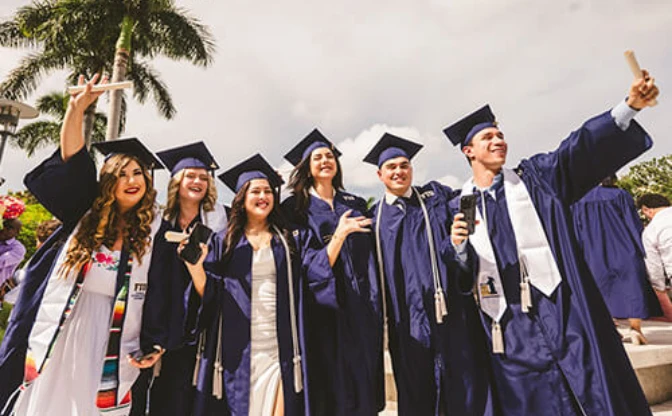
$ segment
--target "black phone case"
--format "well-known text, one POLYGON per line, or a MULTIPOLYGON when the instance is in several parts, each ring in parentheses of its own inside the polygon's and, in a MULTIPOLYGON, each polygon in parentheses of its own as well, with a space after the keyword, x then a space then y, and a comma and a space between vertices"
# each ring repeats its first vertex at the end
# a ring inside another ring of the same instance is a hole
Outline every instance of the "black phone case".
POLYGON ((189 239, 189 241, 181 252, 180 257, 184 260, 192 264, 196 264, 202 253, 200 243, 207 243, 213 231, 201 223, 197 223, 191 233, 189 239))
POLYGON ((473 195, 465 195, 460 198, 460 212, 464 214, 463 221, 467 222, 467 226, 469 234, 473 234, 475 229, 475 218, 476 200, 476 196, 472 194, 473 195))

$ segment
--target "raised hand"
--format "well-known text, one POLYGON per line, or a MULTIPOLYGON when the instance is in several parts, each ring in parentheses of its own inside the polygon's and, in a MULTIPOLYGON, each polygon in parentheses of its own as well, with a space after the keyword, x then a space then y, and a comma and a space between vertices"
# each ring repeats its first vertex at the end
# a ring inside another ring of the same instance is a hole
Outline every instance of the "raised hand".
MULTIPOLYGON (((93 92, 92 87, 96 84, 100 77, 100 74, 96 74, 86 83, 84 76, 80 75, 78 79, 78 86, 85 85, 84 91, 72 94, 68 105, 75 110, 79 110, 83 113, 89 105, 90 105, 104 93, 102 92, 93 92)), ((103 76, 100 84, 108 84, 108 76, 103 76)))
POLYGON ((631 107, 637 110, 640 110, 646 107, 655 105, 659 93, 659 89, 655 84, 655 80, 646 70, 642 70, 642 76, 634 80, 630 87, 628 95, 627 104, 631 107))
POLYGON ((353 232, 371 232, 371 228, 364 228, 369 227, 372 223, 372 220, 364 216, 350 217, 352 210, 348 210, 340 217, 339 222, 336 229, 334 233, 334 237, 339 236, 343 238, 343 239, 353 232))

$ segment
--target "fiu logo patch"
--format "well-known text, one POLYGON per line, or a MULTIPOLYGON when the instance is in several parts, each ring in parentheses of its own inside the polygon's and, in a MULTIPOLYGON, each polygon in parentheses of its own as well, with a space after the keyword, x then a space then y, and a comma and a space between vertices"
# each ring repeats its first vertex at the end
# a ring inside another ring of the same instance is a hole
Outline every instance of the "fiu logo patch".
POLYGON ((133 291, 131 295, 132 298, 138 300, 142 300, 145 298, 145 294, 147 290, 147 283, 135 283, 133 286, 133 291))
POLYGON ((354 201, 355 199, 355 197, 350 195, 343 195, 343 199, 347 201, 354 201))

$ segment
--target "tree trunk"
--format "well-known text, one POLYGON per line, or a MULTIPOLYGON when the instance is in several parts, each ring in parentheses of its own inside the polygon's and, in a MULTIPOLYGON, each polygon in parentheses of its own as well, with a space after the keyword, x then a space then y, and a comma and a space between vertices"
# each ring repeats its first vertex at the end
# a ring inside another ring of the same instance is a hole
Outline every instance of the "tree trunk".
POLYGON ((91 146, 91 141, 94 124, 95 118, 96 109, 98 100, 96 100, 84 111, 83 129, 83 133, 87 150, 89 150, 91 146))
MULTIPOLYGON (((121 32, 117 43, 112 77, 111 82, 120 82, 126 79, 131 49, 131 39, 133 30, 135 23, 132 18, 125 16, 121 25, 121 32)), ((122 96, 123 90, 114 90, 110 92, 110 100, 107 129, 106 134, 106 140, 114 140, 118 138, 120 130, 122 96)))

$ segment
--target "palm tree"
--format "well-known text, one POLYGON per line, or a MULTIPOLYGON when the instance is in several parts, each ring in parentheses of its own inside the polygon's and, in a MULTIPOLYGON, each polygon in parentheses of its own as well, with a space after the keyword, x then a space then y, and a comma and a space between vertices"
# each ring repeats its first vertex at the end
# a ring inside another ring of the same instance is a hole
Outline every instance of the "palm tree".
MULTIPOLYGON (((214 41, 208 28, 192 17, 184 9, 176 7, 173 0, 34 0, 31 5, 22 7, 8 20, 0 23, 0 46, 20 48, 34 48, 34 52, 25 57, 0 86, 0 93, 9 98, 24 98, 34 91, 42 77, 56 70, 64 69, 68 71, 68 84, 74 84, 79 73, 89 77, 96 73, 111 73, 114 67, 115 55, 122 49, 127 53, 127 78, 134 82, 133 97, 142 104, 151 96, 162 116, 169 120, 175 115, 176 110, 166 85, 148 62, 160 55, 175 60, 185 60, 195 65, 206 66, 211 63, 214 50, 214 41), (120 30, 124 41, 117 46, 120 30)), ((88 145, 91 139, 97 102, 87 109, 84 129, 88 145)), ((117 135, 123 125, 116 120, 110 123, 117 135)))
MULTIPOLYGON (((18 130, 10 142, 13 146, 17 147, 25 151, 30 158, 38 149, 46 147, 50 145, 58 146, 60 139, 60 132, 70 96, 58 92, 54 92, 38 98, 36 107, 40 113, 52 116, 56 120, 41 120, 26 125, 18 130)), ((105 140, 105 133, 107 121, 105 114, 99 112, 94 115, 93 127, 91 138, 93 143, 105 140)))

